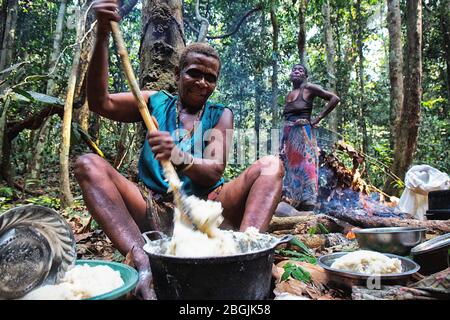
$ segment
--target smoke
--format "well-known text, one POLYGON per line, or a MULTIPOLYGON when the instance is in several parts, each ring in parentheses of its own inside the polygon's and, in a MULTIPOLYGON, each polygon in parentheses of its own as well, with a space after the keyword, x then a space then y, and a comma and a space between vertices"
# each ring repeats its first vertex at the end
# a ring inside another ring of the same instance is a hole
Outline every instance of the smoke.
POLYGON ((325 161, 319 169, 319 182, 318 203, 315 210, 324 214, 335 212, 345 213, 347 215, 359 215, 379 217, 390 218, 406 218, 406 214, 402 212, 396 207, 386 202, 379 193, 375 192, 366 193, 352 189, 351 187, 342 186, 334 170, 325 161))

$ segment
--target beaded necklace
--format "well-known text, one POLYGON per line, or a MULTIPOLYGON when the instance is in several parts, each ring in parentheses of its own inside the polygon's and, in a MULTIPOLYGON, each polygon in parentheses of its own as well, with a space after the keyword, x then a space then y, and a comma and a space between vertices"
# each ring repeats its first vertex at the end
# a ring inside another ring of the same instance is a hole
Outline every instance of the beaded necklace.
MULTIPOLYGON (((203 115, 205 108, 205 104, 204 104, 201 109, 196 114, 197 118, 195 119, 193 127, 188 131, 181 137, 178 138, 179 143, 183 142, 187 137, 191 137, 191 136, 193 132, 196 128, 196 123, 200 121, 203 115)), ((176 129, 181 129, 180 125, 181 103, 179 99, 178 99, 176 103, 176 129)))

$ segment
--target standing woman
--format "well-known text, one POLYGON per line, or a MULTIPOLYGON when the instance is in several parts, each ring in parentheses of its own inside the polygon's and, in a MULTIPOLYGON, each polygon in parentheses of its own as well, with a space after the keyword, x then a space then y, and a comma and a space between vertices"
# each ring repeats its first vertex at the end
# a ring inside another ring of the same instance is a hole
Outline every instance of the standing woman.
POLYGON ((298 210, 313 210, 316 204, 318 189, 318 149, 313 128, 316 128, 321 120, 331 112, 337 105, 340 99, 337 95, 307 81, 308 73, 307 68, 300 64, 296 64, 292 69, 290 76, 293 88, 287 96, 283 114, 284 118, 284 124, 282 140, 280 148, 280 156, 285 168, 285 174, 283 182, 283 200, 287 202, 298 210), (328 103, 325 108, 315 119, 311 120, 311 116, 313 107, 313 101, 316 96, 328 101, 328 103))

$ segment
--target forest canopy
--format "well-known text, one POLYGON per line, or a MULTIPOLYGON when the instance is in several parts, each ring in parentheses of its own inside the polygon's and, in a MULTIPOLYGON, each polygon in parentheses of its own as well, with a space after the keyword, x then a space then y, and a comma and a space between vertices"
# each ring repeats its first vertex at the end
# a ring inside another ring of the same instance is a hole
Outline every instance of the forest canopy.
MULTIPOLYGON (((153 68, 161 68, 150 55, 151 39, 148 35, 155 22, 158 3, 163 2, 173 8, 179 30, 183 36, 180 46, 197 41, 207 41, 219 52, 222 62, 219 84, 211 100, 219 101, 233 110, 236 129, 255 131, 257 139, 282 126, 282 113, 285 97, 291 88, 289 74, 293 64, 301 62, 309 68, 309 80, 337 94, 341 99, 337 108, 320 124, 323 137, 334 141, 342 139, 366 155, 363 176, 369 183, 393 195, 401 194, 405 173, 413 164, 427 164, 445 172, 450 172, 450 70, 450 0, 409 1, 351 0, 256 0, 238 1, 206 0, 144 1, 121 1, 123 18, 120 24, 135 72, 140 79, 142 87, 175 91, 171 70, 158 73, 166 76, 152 76, 153 68)), ((71 167, 77 156, 89 152, 101 154, 125 176, 133 178, 143 138, 141 125, 113 122, 89 111, 85 94, 85 76, 90 57, 96 26, 91 0, 42 1, 38 0, 0 0, 0 155, 0 212, 17 202, 38 203, 59 209, 82 201, 71 167), (60 146, 67 145, 68 158, 66 163, 60 146), (69 109, 71 114, 66 127, 63 123, 69 109)), ((110 92, 120 92, 128 89, 112 40, 110 50, 110 92)), ((235 178, 259 153, 246 152, 245 161, 232 160, 226 170, 226 179, 235 178)), ((324 102, 317 100, 313 110, 316 114, 324 108, 324 102)))

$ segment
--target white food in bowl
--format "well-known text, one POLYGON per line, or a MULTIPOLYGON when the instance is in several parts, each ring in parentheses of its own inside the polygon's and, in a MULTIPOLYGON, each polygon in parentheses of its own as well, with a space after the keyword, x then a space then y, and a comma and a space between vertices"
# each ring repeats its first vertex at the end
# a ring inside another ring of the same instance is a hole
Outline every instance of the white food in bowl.
POLYGON ((390 258, 387 256, 377 252, 366 250, 361 250, 349 253, 335 260, 331 266, 331 268, 347 271, 355 272, 369 275, 392 274, 397 274, 402 272, 402 268, 401 261, 396 258, 390 258))
POLYGON ((102 265, 92 267, 87 264, 82 265, 78 265, 67 272, 61 282, 55 285, 47 285, 37 288, 20 299, 25 300, 77 300, 89 298, 109 292, 124 285, 124 281, 121 277, 119 272, 114 270, 108 266, 102 265))

